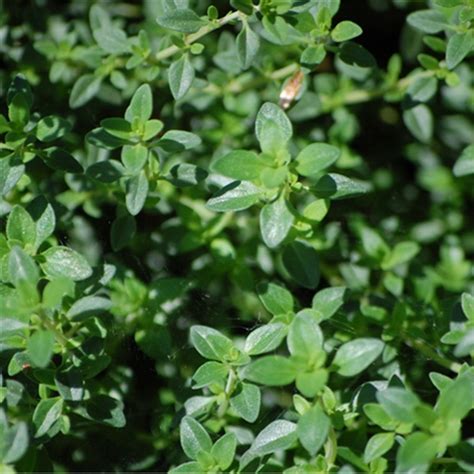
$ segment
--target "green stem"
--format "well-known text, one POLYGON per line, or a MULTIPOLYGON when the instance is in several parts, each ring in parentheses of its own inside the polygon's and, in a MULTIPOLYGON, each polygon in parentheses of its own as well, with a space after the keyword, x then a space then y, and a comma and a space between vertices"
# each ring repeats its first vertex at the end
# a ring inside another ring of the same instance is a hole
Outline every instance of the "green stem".
POLYGON ((297 63, 293 63, 288 65, 269 74, 264 74, 263 76, 256 78, 252 78, 246 82, 237 80, 231 82, 225 89, 226 92, 235 93, 239 93, 245 90, 252 89, 256 87, 272 81, 283 79, 289 76, 295 72, 299 69, 299 65, 297 63))
MULTIPOLYGON (((398 80, 394 85, 385 85, 377 89, 370 91, 363 89, 354 90, 349 92, 341 98, 340 103, 338 101, 337 105, 347 105, 363 103, 378 98, 391 91, 402 91, 409 87, 411 83, 420 78, 434 76, 436 71, 421 71, 421 72, 413 74, 398 80)), ((330 102, 329 109, 330 111, 335 105, 330 102)))
MULTIPOLYGON (((242 13, 238 11, 228 13, 226 16, 225 16, 203 27, 196 32, 186 37, 185 41, 186 45, 190 45, 214 30, 218 29, 230 22, 238 18, 242 13)), ((173 45, 159 52, 155 56, 156 60, 161 61, 168 58, 181 51, 181 48, 175 45, 173 45)))
POLYGON ((225 398, 219 407, 217 414, 220 418, 224 416, 226 412, 229 405, 229 401, 232 394, 235 388, 235 384, 237 380, 237 376, 234 370, 231 367, 228 377, 225 389, 225 398))
POLYGON ((335 431, 333 427, 331 427, 329 433, 328 438, 324 446, 325 453, 325 457, 327 464, 330 469, 334 465, 337 455, 337 439, 335 431))
POLYGON ((456 459, 447 457, 443 457, 445 458, 439 458, 432 461, 432 464, 453 464, 457 463, 456 459))
MULTIPOLYGON (((435 75, 435 71, 422 71, 400 79, 394 84, 388 85, 384 85, 377 89, 370 91, 363 89, 357 89, 349 92, 337 100, 327 98, 327 104, 324 110, 325 113, 329 112, 337 106, 359 104, 378 98, 391 91, 403 91, 412 83, 416 80, 423 77, 430 77, 435 75)), ((217 94, 228 93, 238 94, 246 90, 253 89, 269 82, 284 79, 298 70, 300 66, 296 62, 271 72, 256 78, 249 78, 244 75, 244 79, 236 79, 230 82, 227 87, 220 89, 211 84, 206 88, 208 92, 213 92, 217 94)), ((324 104, 325 96, 321 96, 324 104)))
POLYGON ((234 213, 232 212, 227 212, 221 215, 221 216, 213 226, 206 231, 206 237, 210 239, 216 236, 217 235, 225 228, 231 223, 234 217, 234 213))
POLYGON ((62 332, 60 332, 47 316, 41 309, 38 314, 44 327, 53 333, 55 337, 64 348, 67 348, 68 343, 68 339, 64 336, 62 332))
POLYGON ((424 341, 418 338, 411 338, 407 334, 407 344, 416 349, 420 352, 440 365, 451 371, 455 373, 459 373, 462 366, 458 363, 450 360, 439 354, 430 346, 424 341))

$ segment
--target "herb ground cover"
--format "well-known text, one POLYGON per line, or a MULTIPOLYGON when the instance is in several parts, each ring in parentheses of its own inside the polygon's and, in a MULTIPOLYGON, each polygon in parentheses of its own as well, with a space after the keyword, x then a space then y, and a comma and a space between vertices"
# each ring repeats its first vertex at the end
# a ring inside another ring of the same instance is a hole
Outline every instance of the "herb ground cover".
POLYGON ((0 2, 0 472, 8 474, 17 472, 326 473, 449 473, 474 471, 474 223, 474 0, 236 0, 222 2, 176 0, 76 1, 32 0, 28 2, 0 2))

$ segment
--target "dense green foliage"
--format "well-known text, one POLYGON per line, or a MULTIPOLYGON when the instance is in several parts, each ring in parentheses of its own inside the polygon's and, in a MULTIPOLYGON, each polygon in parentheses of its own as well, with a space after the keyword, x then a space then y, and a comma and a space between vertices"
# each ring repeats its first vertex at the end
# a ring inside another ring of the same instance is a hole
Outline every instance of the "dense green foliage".
POLYGON ((233 0, 225 2, 174 0, 114 1, 0 0, 0 140, 0 469, 1 473, 111 471, 342 473, 410 473, 474 471, 474 225, 474 0, 233 0))

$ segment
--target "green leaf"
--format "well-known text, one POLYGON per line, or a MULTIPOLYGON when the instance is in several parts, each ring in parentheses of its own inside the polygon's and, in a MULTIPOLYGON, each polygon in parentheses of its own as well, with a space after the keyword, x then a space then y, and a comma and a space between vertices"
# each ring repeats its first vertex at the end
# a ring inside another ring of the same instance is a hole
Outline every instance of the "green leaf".
POLYGON ((461 177, 469 175, 474 174, 474 145, 470 145, 465 148, 456 162, 453 168, 453 174, 457 177, 461 177))
POLYGON ((97 77, 92 74, 86 74, 79 77, 74 84, 69 98, 69 106, 74 109, 80 107, 90 101, 99 91, 101 85, 102 79, 101 77, 97 77))
POLYGON ((198 166, 193 165, 190 163, 181 163, 176 165, 171 168, 169 177, 167 176, 168 181, 176 186, 181 187, 194 186, 205 180, 208 176, 207 172, 198 166))
POLYGON ((311 456, 315 456, 326 441, 331 425, 331 421, 330 419, 319 406, 315 406, 302 415, 298 421, 297 428, 297 434, 300 441, 304 448, 308 451, 311 456))
POLYGON ((292 294, 287 290, 281 286, 270 282, 266 282, 257 284, 257 293, 263 305, 271 314, 275 315, 284 314, 294 310, 294 302, 292 294))
POLYGON ((53 169, 71 173, 74 174, 78 174, 83 173, 83 168, 81 164, 69 153, 65 150, 57 147, 50 147, 45 150, 47 156, 42 156, 46 165, 53 169))
POLYGON ((265 15, 262 20, 262 25, 264 29, 264 37, 273 44, 282 45, 291 45, 295 40, 299 39, 302 35, 299 35, 297 30, 290 25, 282 16, 269 15, 265 15))
POLYGON ((190 335, 191 341, 196 350, 204 357, 208 359, 222 361, 226 358, 234 347, 234 346, 231 340, 215 329, 205 326, 196 325, 191 327, 190 335))
POLYGON ((114 27, 109 25, 109 26, 94 30, 93 33, 94 38, 102 49, 108 53, 117 55, 124 54, 131 52, 131 48, 125 32, 118 27, 114 27))
POLYGON ((263 104, 257 115, 255 128, 257 138, 263 151, 272 153, 277 151, 286 145, 287 142, 291 139, 293 132, 291 122, 281 108, 275 104, 268 102, 263 104))
POLYGON ((31 335, 27 342, 27 353, 33 365, 37 367, 44 368, 48 365, 52 357, 55 341, 54 334, 48 330, 38 330, 31 335))
POLYGON ((423 143, 427 143, 431 140, 433 133, 433 117, 429 108, 425 104, 420 104, 403 112, 403 121, 413 136, 423 143))
POLYGON ((398 423, 384 410, 380 404, 374 403, 366 403, 363 407, 364 412, 370 421, 384 429, 390 430, 395 428, 398 423))
POLYGON ((236 9, 241 11, 247 15, 251 15, 253 12, 253 5, 252 0, 230 0, 230 5, 231 5, 236 9))
POLYGON ((65 400, 77 402, 82 400, 85 392, 84 387, 84 382, 80 370, 74 367, 70 367, 70 368, 58 370, 55 375, 55 380, 56 386, 62 398, 65 400))
POLYGON ((151 88, 149 84, 142 84, 135 92, 132 97, 130 104, 126 110, 125 115, 125 119, 132 124, 134 120, 138 120, 142 124, 149 120, 152 115, 153 107, 153 100, 151 88))
POLYGON ((260 389, 255 385, 242 382, 240 391, 230 399, 230 405, 237 413, 241 418, 250 423, 255 422, 259 415, 261 402, 261 396, 260 389))
POLYGON ((142 209, 145 203, 148 194, 149 186, 148 180, 144 171, 142 170, 139 174, 129 179, 126 184, 126 205, 127 209, 130 213, 133 216, 137 215, 142 209))
POLYGON ((201 138, 197 135, 190 132, 183 131, 179 130, 170 130, 165 132, 158 142, 157 145, 165 150, 165 151, 174 152, 191 149, 201 144, 201 138))
POLYGON ((418 254, 421 249, 419 245, 415 242, 399 242, 393 249, 383 260, 381 265, 382 269, 386 270, 391 269, 403 263, 405 263, 411 260, 418 254))
POLYGON ((74 412, 87 419, 109 426, 116 428, 121 428, 125 426, 126 422, 123 410, 124 410, 123 402, 115 398, 105 395, 99 394, 101 395, 95 395, 73 410, 74 412))
POLYGON ((195 389, 204 387, 213 383, 223 382, 228 373, 228 370, 224 364, 217 362, 211 361, 205 363, 199 367, 196 371, 193 376, 193 382, 194 380, 193 388, 195 389))
POLYGON ((294 221, 294 216, 289 208, 286 200, 282 194, 277 200, 264 206, 260 213, 260 229, 263 240, 268 247, 274 248, 281 244, 289 233, 294 221))
POLYGON ((249 68, 252 64, 258 52, 260 46, 260 42, 259 37, 249 26, 247 22, 245 22, 242 29, 237 36, 236 41, 238 57, 240 62, 241 66, 244 70, 249 68))
POLYGON ((299 241, 295 241, 285 247, 282 256, 282 261, 286 270, 293 279, 300 285, 306 288, 313 289, 318 286, 320 277, 319 260, 316 251, 311 247, 306 244, 299 241))
POLYGON ((321 222, 326 216, 329 210, 329 205, 330 201, 327 199, 316 199, 315 201, 311 202, 304 208, 303 212, 303 216, 307 219, 311 221, 317 222, 321 222))
POLYGON ((237 211, 246 209, 258 202, 264 193, 264 191, 247 181, 234 181, 217 192, 212 198, 208 200, 206 206, 211 210, 218 212, 237 211))
POLYGON ((353 22, 349 21, 342 21, 337 24, 335 28, 331 32, 331 37, 333 41, 340 42, 347 41, 356 37, 362 34, 362 30, 359 25, 353 22))
POLYGON ((129 173, 134 174, 138 174, 147 162, 148 158, 148 148, 143 145, 139 143, 135 145, 127 145, 122 148, 121 157, 122 162, 129 173))
POLYGON ((96 4, 91 7, 89 14, 89 18, 90 26, 93 31, 102 28, 109 28, 112 24, 111 19, 109 13, 103 8, 96 4))
POLYGON ((446 387, 442 389, 435 407, 435 411, 441 416, 447 420, 462 420, 471 410, 474 406, 474 375, 468 372, 459 375, 455 380, 446 387))
POLYGON ((470 294, 466 293, 463 293, 461 299, 461 303, 463 311, 468 320, 469 320, 474 323, 474 296, 470 294))
POLYGON ((274 452, 278 450, 285 450, 292 446, 297 439, 297 432, 296 434, 297 424, 284 420, 276 420, 271 423, 262 430, 256 437, 249 450, 254 455, 260 457, 274 452))
POLYGON ((342 175, 334 173, 330 173, 321 177, 311 191, 319 198, 327 198, 335 200, 349 198, 367 193, 371 190, 370 185, 362 181, 354 180, 342 175))
POLYGON ((28 206, 28 210, 35 222, 36 229, 35 250, 37 250, 40 246, 49 236, 53 234, 56 224, 56 217, 52 206, 42 195, 33 200, 28 206))
MULTIPOLYGON (((86 135, 86 139, 88 143, 96 147, 108 150, 112 150, 122 146, 128 143, 128 140, 123 140, 113 136, 106 132, 104 128, 100 127, 92 130, 86 135)), ((99 165, 102 165, 108 163, 108 161, 100 161, 91 165, 89 168, 99 165)), ((119 163, 114 161, 109 161, 112 163, 119 163)))
POLYGON ((176 186, 183 187, 194 186, 205 180, 208 175, 205 170, 192 164, 186 163, 182 163, 174 166, 170 171, 171 176, 167 178, 170 182, 176 186))
POLYGON ((39 438, 46 435, 53 436, 58 428, 56 427, 61 415, 63 407, 63 400, 57 396, 56 398, 44 399, 39 402, 34 411, 32 419, 33 425, 35 429, 35 438, 39 438))
POLYGON ((191 474, 189 473, 198 474, 204 474, 205 471, 202 470, 200 463, 196 462, 188 462, 171 469, 169 472, 171 474, 191 474))
POLYGON ((212 448, 212 442, 210 436, 200 423, 190 416, 186 416, 181 420, 180 429, 180 433, 181 445, 188 458, 193 459, 197 459, 200 453, 210 453, 212 448))
MULTIPOLYGON (((328 374, 327 370, 323 369, 317 369, 309 371, 297 373, 296 382, 296 386, 299 391, 305 396, 309 398, 315 397, 324 387, 326 385, 328 378, 328 374)), ((320 357, 318 361, 320 363, 325 360, 320 357)), ((312 361, 307 361, 307 367, 311 362, 312 361)))
POLYGON ((16 352, 12 357, 8 365, 7 372, 10 377, 12 377, 20 373, 23 369, 24 364, 31 364, 25 350, 20 352, 16 352))
POLYGON ((35 286, 39 278, 39 271, 33 259, 28 255, 18 246, 14 246, 11 251, 9 256, 8 263, 9 272, 11 280, 16 287, 22 282, 27 282, 35 286))
MULTIPOLYGON (((337 456, 342 459, 350 463, 358 468, 358 472, 369 472, 369 468, 363 462, 360 456, 356 455, 353 450, 345 446, 338 446, 337 451, 337 456)), ((374 463, 374 469, 378 463, 374 463)), ((355 474, 352 471, 351 474, 355 474)), ((385 468, 385 466, 382 467, 385 468)))
POLYGON ((407 21, 410 25, 426 33, 435 34, 440 32, 447 28, 448 24, 442 14, 436 11, 432 10, 422 10, 411 13, 407 16, 407 21))
POLYGON ((88 317, 95 316, 107 311, 111 308, 112 304, 108 298, 101 296, 89 295, 91 296, 85 296, 75 301, 66 314, 68 318, 74 321, 80 321, 85 319, 88 317))
POLYGON ((459 342, 456 347, 454 351, 454 355, 458 357, 464 357, 470 354, 474 351, 474 329, 470 328, 465 334, 459 342))
POLYGON ((308 361, 314 361, 316 356, 321 352, 323 345, 323 335, 321 330, 315 320, 310 315, 298 313, 291 323, 287 340, 288 349, 292 355, 298 356, 308 361))
POLYGON ((21 244, 24 249, 26 247, 30 249, 34 248, 36 240, 36 226, 30 214, 20 205, 14 206, 9 215, 7 221, 6 232, 8 240, 13 241, 11 242, 21 244))
POLYGON ((439 61, 438 59, 430 55, 426 54, 420 54, 416 56, 418 61, 425 69, 432 71, 436 71, 438 70, 440 66, 439 61))
POLYGON ((378 261, 384 260, 391 255, 390 250, 388 246, 379 233, 368 227, 363 227, 360 232, 360 236, 362 241, 362 245, 364 250, 367 255, 373 258, 378 261))
POLYGON ((132 240, 136 232, 136 222, 134 217, 130 215, 125 215, 116 218, 113 222, 111 228, 111 243, 113 251, 118 251, 122 249, 128 245, 132 240))
POLYGON ((316 46, 309 46, 303 50, 300 59, 301 64, 312 67, 322 63, 326 56, 326 51, 324 45, 320 44, 316 46))
POLYGON ((60 305, 62 301, 65 296, 74 296, 74 282, 67 278, 62 277, 53 280, 47 283, 43 291, 43 304, 47 307, 52 309, 56 308, 60 305))
POLYGON ((168 79, 171 92, 175 100, 182 98, 190 88, 195 76, 195 72, 190 60, 188 54, 183 54, 181 58, 172 63, 168 71, 168 79))
POLYGON ((232 463, 234 458, 237 445, 237 439, 234 433, 229 432, 224 435, 216 441, 211 450, 211 454, 216 461, 218 465, 222 470, 226 470, 232 463))
POLYGON ((430 372, 429 375, 430 380, 437 389, 441 391, 441 390, 452 382, 451 378, 447 376, 437 372, 430 372))
POLYGON ((9 158, 0 159, 0 197, 2 197, 9 193, 24 174, 25 165, 21 164, 13 165, 13 160, 7 159, 9 158))
POLYGON ((316 175, 333 164, 340 156, 340 150, 334 146, 323 143, 314 143, 305 147, 298 155, 295 160, 296 166, 296 171, 303 176, 312 176, 316 175))
POLYGON ((397 388, 388 388, 382 391, 377 392, 376 396, 378 401, 389 416, 402 422, 409 423, 413 422, 414 418, 414 410, 419 404, 418 398, 412 393, 402 388, 397 388))
POLYGON ((23 94, 23 95, 27 102, 29 108, 31 108, 33 101, 33 95, 29 84, 25 77, 21 74, 17 74, 14 78, 8 89, 7 94, 7 105, 11 104, 15 96, 19 93, 23 94))
MULTIPOLYGON (((4 435, 3 441, 1 444, 0 461, 6 464, 12 464, 22 458, 28 448, 29 440, 27 423, 20 421, 8 429, 3 433, 4 435)), ((0 426, 0 433, 2 432, 2 428, 0 426)))
POLYGON ((292 383, 295 379, 297 370, 292 361, 282 356, 274 355, 270 356, 264 356, 253 362, 244 369, 244 379, 264 385, 271 386, 283 386, 292 383))
POLYGON ((48 248, 42 255, 45 259, 41 266, 46 275, 51 278, 64 277, 69 278, 74 281, 84 280, 92 275, 92 269, 84 257, 70 248, 61 246, 48 248))
POLYGON ((437 5, 447 8, 452 8, 463 4, 464 0, 434 0, 434 3, 437 5))
POLYGON ((119 117, 114 118, 109 118, 105 119, 100 122, 101 126, 106 130, 106 132, 115 137, 125 140, 131 139, 132 128, 130 122, 124 119, 119 117))
POLYGON ((8 106, 8 116, 11 122, 21 125, 25 125, 29 122, 30 113, 29 108, 30 106, 26 97, 21 91, 15 95, 11 101, 8 106))
POLYGON ((347 287, 330 287, 317 292, 313 298, 312 303, 312 308, 319 312, 321 315, 321 321, 331 318, 337 311, 341 307, 344 302, 347 291, 347 287))
POLYGON ((194 33, 207 24, 207 22, 203 20, 192 10, 185 8, 181 8, 166 12, 164 15, 160 15, 156 20, 158 24, 164 28, 185 33, 194 33))
POLYGON ((394 433, 377 433, 370 438, 365 448, 364 453, 364 461, 367 465, 374 460, 379 458, 383 455, 390 450, 394 443, 394 433))
POLYGON ((407 437, 404 444, 400 447, 397 453, 395 474, 411 473, 426 472, 430 463, 436 456, 438 449, 438 443, 436 439, 424 433, 416 432, 407 437))
POLYGON ((238 180, 253 180, 259 178, 261 171, 265 168, 264 164, 260 161, 256 153, 244 150, 236 150, 216 159, 211 166, 211 170, 224 176, 238 180))
POLYGON ((286 326, 281 323, 270 323, 272 324, 267 324, 260 327, 251 332, 247 337, 245 341, 245 345, 244 349, 247 354, 252 355, 257 355, 272 351, 278 347, 286 336, 287 330, 286 326))
POLYGON ((449 69, 454 69, 468 54, 474 50, 474 35, 472 31, 470 31, 463 33, 456 33, 450 37, 447 45, 446 58, 446 64, 449 69))
POLYGON ((40 141, 45 142, 50 142, 56 140, 60 138, 70 131, 71 125, 68 121, 60 117, 51 115, 41 119, 37 125, 36 132, 36 136, 40 141))
POLYGON ((146 120, 142 139, 146 141, 156 137, 156 135, 163 129, 164 123, 157 119, 152 119, 147 121, 146 120))
POLYGON ((332 364, 337 367, 337 373, 343 376, 350 377, 362 372, 378 358, 382 352, 385 344, 379 339, 367 338, 358 338, 344 344, 339 348, 332 364))
POLYGON ((437 88, 438 81, 436 77, 420 77, 411 83, 407 90, 407 92, 410 96, 413 101, 420 102, 426 102, 432 98, 436 92, 437 88))
POLYGON ((87 168, 87 176, 96 181, 103 183, 110 183, 114 182, 118 180, 125 175, 126 171, 122 164, 117 161, 113 160, 108 160, 96 163, 87 168))

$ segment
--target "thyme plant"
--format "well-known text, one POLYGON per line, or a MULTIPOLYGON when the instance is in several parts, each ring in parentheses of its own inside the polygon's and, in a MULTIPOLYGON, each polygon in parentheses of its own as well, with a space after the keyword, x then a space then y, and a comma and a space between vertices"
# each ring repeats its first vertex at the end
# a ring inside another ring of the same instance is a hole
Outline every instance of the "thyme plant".
POLYGON ((474 232, 472 213, 474 202, 474 0, 235 0, 220 2, 177 0, 34 0, 22 2, 0 1, 0 450, 0 472, 107 472, 236 473, 253 472, 370 474, 474 471, 474 232))

